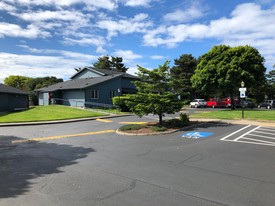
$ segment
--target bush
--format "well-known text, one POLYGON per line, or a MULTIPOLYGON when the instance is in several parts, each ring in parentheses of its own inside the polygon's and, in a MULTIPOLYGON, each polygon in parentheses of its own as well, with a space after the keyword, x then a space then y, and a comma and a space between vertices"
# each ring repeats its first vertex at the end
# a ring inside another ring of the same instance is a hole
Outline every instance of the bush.
POLYGON ((183 122, 181 120, 177 119, 168 119, 170 120, 166 120, 165 119, 164 124, 170 127, 180 127, 184 126, 183 122))
POLYGON ((188 115, 184 113, 180 113, 180 121, 184 124, 182 125, 186 126, 190 124, 189 116, 188 115))
POLYGON ((112 100, 112 101, 114 105, 119 107, 119 109, 123 112, 129 112, 130 110, 127 106, 125 102, 126 101, 130 99, 130 97, 126 96, 115 96, 117 97, 113 97, 112 100))
POLYGON ((123 131, 136 130, 141 129, 145 127, 145 125, 129 124, 131 125, 125 125, 121 127, 120 128, 119 130, 123 131))
POLYGON ((153 131, 160 132, 168 130, 167 129, 167 128, 161 125, 155 125, 157 126, 152 126, 151 129, 153 131))

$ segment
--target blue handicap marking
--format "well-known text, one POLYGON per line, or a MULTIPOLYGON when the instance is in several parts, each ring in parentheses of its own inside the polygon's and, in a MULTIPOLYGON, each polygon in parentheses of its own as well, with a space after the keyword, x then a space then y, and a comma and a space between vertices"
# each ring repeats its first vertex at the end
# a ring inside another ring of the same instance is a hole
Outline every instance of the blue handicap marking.
POLYGON ((182 137, 191 138, 197 139, 202 138, 206 138, 214 134, 213 132, 199 132, 191 131, 193 132, 189 132, 182 135, 182 137))

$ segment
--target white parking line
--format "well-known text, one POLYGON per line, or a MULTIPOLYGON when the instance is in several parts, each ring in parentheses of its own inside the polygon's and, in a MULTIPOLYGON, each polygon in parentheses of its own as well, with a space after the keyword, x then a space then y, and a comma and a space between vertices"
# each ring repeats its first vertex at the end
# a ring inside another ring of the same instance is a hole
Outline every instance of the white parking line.
POLYGON ((242 138, 246 135, 254 131, 259 128, 261 127, 259 126, 245 133, 239 137, 233 140, 233 141, 237 141, 242 138))
POLYGON ((234 139, 226 139, 229 137, 249 127, 250 125, 247 126, 242 128, 219 140, 234 142, 237 142, 244 143, 260 145, 271 146, 275 146, 275 130, 274 130, 270 128, 263 128, 260 126, 256 127, 234 139))
POLYGON ((229 137, 247 128, 251 126, 252 125, 248 125, 230 134, 225 137, 224 137, 221 139, 219 140, 225 140, 229 137))

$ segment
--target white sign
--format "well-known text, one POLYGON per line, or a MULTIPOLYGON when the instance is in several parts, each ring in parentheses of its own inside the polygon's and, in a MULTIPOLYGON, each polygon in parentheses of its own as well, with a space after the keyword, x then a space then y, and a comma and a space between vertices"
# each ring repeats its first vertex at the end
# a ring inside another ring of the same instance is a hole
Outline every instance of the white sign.
POLYGON ((245 92, 246 92, 246 88, 242 88, 244 87, 240 88, 239 87, 240 94, 240 98, 245 98, 246 97, 245 92))

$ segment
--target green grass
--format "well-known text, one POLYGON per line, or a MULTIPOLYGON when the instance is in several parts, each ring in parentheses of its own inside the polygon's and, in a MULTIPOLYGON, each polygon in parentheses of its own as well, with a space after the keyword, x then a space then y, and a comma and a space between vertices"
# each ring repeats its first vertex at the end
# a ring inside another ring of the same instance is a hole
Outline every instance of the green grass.
POLYGON ((15 112, 0 114, 0 123, 5 123, 26 122, 46 121, 55 120, 76 119, 80 118, 93 117, 103 116, 107 115, 99 112, 90 111, 74 108, 73 108, 66 106, 55 105, 51 105, 49 106, 39 106, 31 108, 27 110, 15 112))
MULTIPOLYGON (((219 119, 228 119, 235 120, 242 119, 242 110, 240 109, 236 110, 224 110, 212 111, 202 112, 190 115, 190 118, 200 118, 219 119)), ((263 120, 271 121, 275 121, 275 110, 252 110, 254 109, 246 110, 245 108, 244 113, 244 119, 253 120, 258 120, 265 121, 263 120)))

